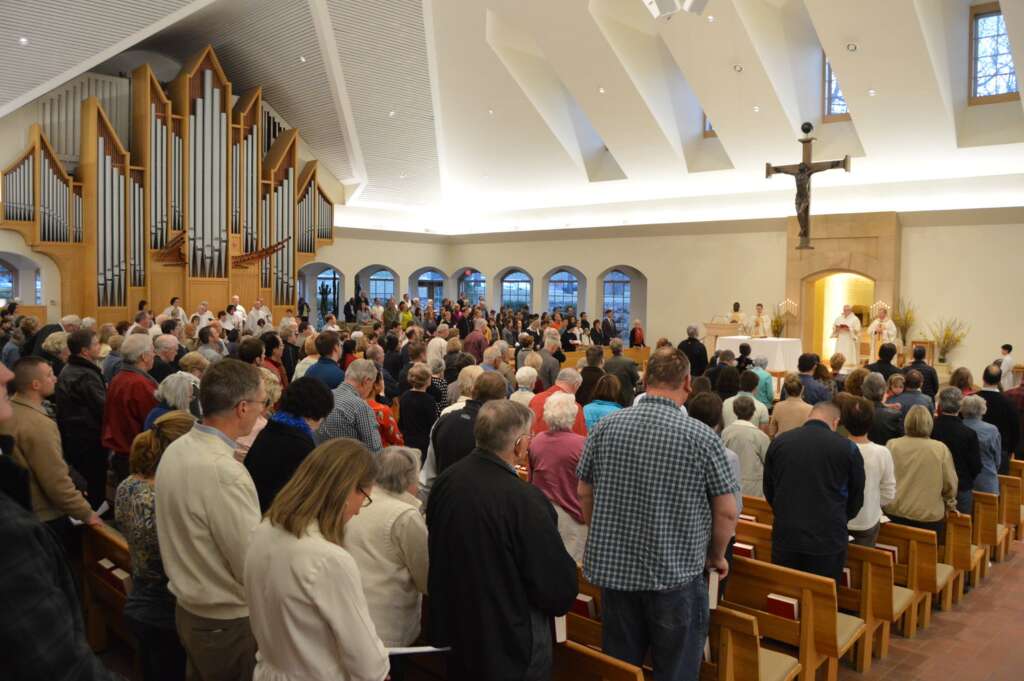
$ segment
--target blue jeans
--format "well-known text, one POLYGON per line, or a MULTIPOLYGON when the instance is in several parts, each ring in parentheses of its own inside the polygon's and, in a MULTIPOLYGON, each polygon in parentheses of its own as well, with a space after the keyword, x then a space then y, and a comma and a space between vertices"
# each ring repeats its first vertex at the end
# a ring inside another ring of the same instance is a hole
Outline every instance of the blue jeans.
POLYGON ((698 679, 709 625, 709 609, 706 583, 699 575, 683 586, 665 591, 622 591, 603 589, 602 621, 603 625, 602 645, 604 653, 638 666, 642 665, 650 648, 654 670, 653 681, 693 681, 698 679))
POLYGON ((968 489, 957 492, 957 510, 961 513, 969 515, 972 514, 973 506, 973 489, 968 489))

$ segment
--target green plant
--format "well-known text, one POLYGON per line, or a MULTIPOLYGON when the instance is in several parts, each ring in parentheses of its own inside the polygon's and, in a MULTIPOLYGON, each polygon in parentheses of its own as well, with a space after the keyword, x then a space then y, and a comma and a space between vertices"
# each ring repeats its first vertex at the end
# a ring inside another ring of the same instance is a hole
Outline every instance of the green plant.
POLYGON ((777 310, 773 315, 771 321, 771 331, 773 336, 777 338, 782 336, 782 334, 785 328, 785 319, 777 310))
POLYGON ((909 333, 916 321, 916 310, 913 304, 900 298, 891 312, 891 317, 900 335, 901 345, 906 346, 909 333))
POLYGON ((939 362, 945 362, 949 353, 961 344, 969 331, 969 325, 955 317, 947 318, 943 318, 929 326, 932 339, 935 343, 939 362))

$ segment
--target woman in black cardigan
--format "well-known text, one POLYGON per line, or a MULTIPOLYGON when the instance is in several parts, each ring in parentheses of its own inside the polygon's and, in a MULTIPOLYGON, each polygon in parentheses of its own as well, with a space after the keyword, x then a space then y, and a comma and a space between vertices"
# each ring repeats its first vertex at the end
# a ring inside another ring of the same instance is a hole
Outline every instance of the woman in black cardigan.
POLYGON ((254 482, 257 491, 261 512, 266 512, 278 492, 291 478, 297 468, 316 445, 314 433, 333 408, 333 396, 324 383, 318 379, 304 376, 292 382, 285 390, 280 401, 280 407, 270 418, 251 446, 244 462, 254 482))

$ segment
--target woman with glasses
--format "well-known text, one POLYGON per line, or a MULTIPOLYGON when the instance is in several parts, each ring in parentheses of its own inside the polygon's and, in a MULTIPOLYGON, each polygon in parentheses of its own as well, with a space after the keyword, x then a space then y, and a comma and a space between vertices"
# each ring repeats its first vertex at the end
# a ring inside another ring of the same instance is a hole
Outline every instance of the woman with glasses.
MULTIPOLYGON (((417 638, 420 631, 422 594, 426 593, 428 568, 427 529, 419 509, 421 504, 417 497, 419 473, 419 451, 409 447, 386 447, 377 458, 378 470, 373 503, 347 525, 343 546, 353 557, 361 574, 364 595, 378 635, 387 647, 410 646, 417 638)), ((401 681, 404 677, 401 656, 391 658, 391 681, 401 681)))
POLYGON ((378 636, 364 596, 360 572, 355 560, 343 546, 346 524, 370 503, 378 467, 365 445, 354 439, 338 438, 323 443, 308 455, 290 480, 276 496, 259 527, 254 531, 245 559, 244 580, 252 628, 259 650, 253 681, 322 680, 352 679, 382 681, 389 673, 388 653, 378 636))

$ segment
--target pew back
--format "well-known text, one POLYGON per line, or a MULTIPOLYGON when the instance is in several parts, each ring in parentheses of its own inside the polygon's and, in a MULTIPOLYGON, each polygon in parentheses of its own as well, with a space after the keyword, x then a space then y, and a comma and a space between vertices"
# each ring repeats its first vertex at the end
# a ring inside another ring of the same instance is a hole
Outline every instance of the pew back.
POLYGON ((774 514, 772 508, 764 498, 744 495, 743 498, 743 514, 753 516, 756 522, 770 526, 774 524, 774 514))
POLYGON ((131 575, 131 559, 125 538, 109 526, 100 525, 84 527, 82 544, 83 558, 84 606, 87 624, 87 636, 90 646, 95 650, 106 648, 108 630, 113 630, 119 637, 133 645, 135 641, 124 621, 123 612, 128 593, 124 585, 119 583, 110 570, 101 565, 101 561, 107 560, 117 568, 131 575))
POLYGON ((552 677, 553 681, 644 681, 644 676, 641 668, 622 661, 570 640, 555 646, 552 677))
POLYGON ((993 494, 974 491, 973 499, 974 544, 996 547, 998 543, 999 506, 998 497, 993 494))
POLYGON ((921 592, 934 593, 937 588, 937 541, 935 532, 889 522, 881 526, 876 544, 887 544, 897 547, 898 555, 894 556, 894 571, 895 583, 921 592))

